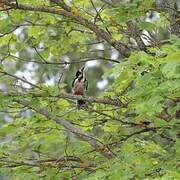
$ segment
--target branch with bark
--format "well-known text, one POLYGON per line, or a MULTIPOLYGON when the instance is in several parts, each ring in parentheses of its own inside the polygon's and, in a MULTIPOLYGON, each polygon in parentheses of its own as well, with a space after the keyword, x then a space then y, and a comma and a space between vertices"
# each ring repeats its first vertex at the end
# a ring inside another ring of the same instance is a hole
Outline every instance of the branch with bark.
MULTIPOLYGON (((110 105, 120 107, 127 107, 128 103, 129 102, 122 102, 120 98, 121 97, 114 99, 116 98, 101 98, 90 96, 86 96, 76 95, 65 93, 61 93, 57 95, 51 95, 47 93, 42 91, 41 93, 30 93, 31 96, 35 98, 42 97, 48 98, 46 97, 53 98, 58 98, 74 100, 82 100, 89 103, 89 104, 94 103, 102 104, 106 105, 110 105)), ((1 72, 0 70, 0 73, 7 75, 21 81, 30 85, 35 88, 37 88, 41 90, 41 87, 31 83, 24 79, 11 74, 3 71, 1 72)), ((7 92, 2 94, 8 96, 12 97, 12 96, 16 97, 17 95, 21 96, 25 96, 29 94, 20 92, 12 93, 14 92, 8 93, 7 92)))
POLYGON ((9 6, 12 9, 24 10, 38 12, 44 12, 59 15, 67 17, 71 19, 89 29, 94 32, 97 36, 103 39, 107 42, 117 50, 118 50, 123 57, 129 57, 131 52, 131 51, 126 44, 122 43, 124 42, 117 41, 107 32, 106 31, 87 19, 83 17, 80 15, 79 14, 78 10, 75 10, 75 9, 68 6, 62 1, 56 0, 52 0, 50 1, 58 5, 61 9, 47 6, 36 6, 36 7, 31 5, 11 3, 12 2, 5 1, 5 4, 9 6))
POLYGON ((33 97, 53 97, 65 99, 76 100, 82 100, 87 102, 91 104, 91 103, 95 103, 107 105, 111 105, 119 107, 127 107, 127 103, 122 102, 121 100, 117 98, 118 99, 108 98, 101 98, 90 96, 72 95, 74 94, 60 93, 59 95, 55 96, 50 95, 48 96, 47 94, 39 93, 40 94, 36 93, 37 94, 32 94, 33 97))
POLYGON ((68 94, 62 93, 57 96, 59 98, 68 99, 77 100, 81 100, 85 101, 89 103, 97 103, 107 105, 111 105, 121 107, 127 107, 127 103, 123 103, 120 99, 106 98, 98 98, 90 96, 83 96, 68 94))
POLYGON ((38 160, 33 159, 19 160, 13 160, 9 158, 5 157, 0 158, 0 166, 4 167, 8 167, 13 168, 22 166, 35 167, 40 167, 38 168, 45 167, 52 167, 56 168, 61 169, 68 167, 73 168, 79 168, 87 170, 91 170, 91 168, 93 168, 97 166, 96 162, 85 160, 80 159, 79 157, 71 156, 63 156, 59 158, 44 159, 38 160))
POLYGON ((81 140, 86 142, 90 144, 93 148, 94 149, 104 156, 104 157, 109 158, 114 158, 115 156, 115 155, 108 147, 98 140, 91 136, 83 132, 68 121, 65 120, 54 115, 48 111, 43 107, 36 108, 32 107, 31 102, 24 100, 16 99, 12 100, 17 103, 27 107, 44 116, 47 118, 52 120, 64 127, 66 130, 72 133, 78 138, 81 140))
POLYGON ((0 58, 0 62, 4 61, 6 58, 11 57, 12 59, 12 60, 16 61, 18 60, 24 62, 32 62, 38 64, 44 65, 48 65, 52 66, 52 65, 56 66, 60 66, 64 67, 64 66, 72 64, 76 64, 83 63, 91 61, 103 61, 107 62, 120 63, 120 61, 108 58, 100 57, 87 57, 80 59, 71 59, 71 61, 70 62, 62 60, 63 61, 58 62, 42 61, 33 60, 21 58, 22 57, 18 57, 12 54, 8 53, 9 54, 3 54, 1 55, 6 56, 1 60, 0 58))
POLYGON ((157 2, 157 6, 159 9, 159 11, 167 12, 169 14, 169 18, 170 24, 171 33, 177 35, 179 38, 180 36, 180 13, 177 0, 161 0, 157 2))
POLYGON ((35 88, 41 89, 40 88, 40 87, 28 81, 24 78, 21 78, 15 75, 9 73, 5 71, 0 71, 0 74, 6 75, 11 77, 17 80, 19 80, 23 82, 24 83, 26 83, 35 88))
POLYGON ((137 44, 139 49, 145 51, 147 51, 147 48, 143 41, 141 37, 142 35, 142 30, 139 29, 132 20, 129 20, 127 23, 129 37, 131 37, 135 40, 137 44))

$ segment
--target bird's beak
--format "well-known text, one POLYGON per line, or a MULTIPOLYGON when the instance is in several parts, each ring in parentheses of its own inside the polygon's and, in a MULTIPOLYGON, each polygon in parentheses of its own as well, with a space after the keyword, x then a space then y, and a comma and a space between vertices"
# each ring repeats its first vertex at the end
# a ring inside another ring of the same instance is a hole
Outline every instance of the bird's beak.
POLYGON ((82 67, 81 70, 81 72, 83 72, 85 68, 86 67, 82 67))

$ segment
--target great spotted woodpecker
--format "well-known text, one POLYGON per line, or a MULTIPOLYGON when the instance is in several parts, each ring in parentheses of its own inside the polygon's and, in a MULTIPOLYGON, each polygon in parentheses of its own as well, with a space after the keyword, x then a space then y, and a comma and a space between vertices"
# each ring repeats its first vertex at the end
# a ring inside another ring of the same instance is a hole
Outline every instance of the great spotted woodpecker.
MULTIPOLYGON (((82 68, 78 70, 77 70, 75 79, 73 80, 72 85, 72 93, 75 95, 86 95, 87 88, 88 86, 88 82, 85 77, 84 71, 84 67, 82 68)), ((77 108, 80 109, 84 104, 85 106, 85 101, 81 100, 77 100, 77 108)))

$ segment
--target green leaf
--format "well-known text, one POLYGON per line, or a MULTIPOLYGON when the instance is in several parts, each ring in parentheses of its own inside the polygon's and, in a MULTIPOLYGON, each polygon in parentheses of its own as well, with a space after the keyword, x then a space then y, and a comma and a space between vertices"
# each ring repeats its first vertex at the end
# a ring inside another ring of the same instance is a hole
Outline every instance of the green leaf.
POLYGON ((156 25, 150 22, 141 22, 138 24, 139 28, 140 28, 144 30, 152 31, 153 30, 156 28, 156 25))
POLYGON ((170 78, 180 78, 180 62, 170 62, 166 64, 165 64, 162 69, 162 72, 165 77, 170 78))

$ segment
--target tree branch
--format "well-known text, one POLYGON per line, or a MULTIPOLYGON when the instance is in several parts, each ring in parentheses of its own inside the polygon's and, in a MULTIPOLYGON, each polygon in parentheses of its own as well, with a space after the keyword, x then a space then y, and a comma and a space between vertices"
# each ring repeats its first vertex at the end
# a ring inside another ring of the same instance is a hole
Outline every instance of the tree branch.
POLYGON ((178 36, 179 38, 180 36, 180 13, 178 9, 178 4, 177 0, 160 0, 162 1, 157 1, 157 4, 156 2, 159 11, 163 11, 168 13, 169 15, 170 26, 171 32, 172 33, 178 36))
MULTIPOLYGON (((117 99, 109 98, 101 98, 90 96, 84 96, 76 95, 65 93, 61 93, 58 95, 51 95, 46 93, 48 92, 43 92, 41 93, 33 93, 35 94, 30 93, 32 97, 38 98, 39 97, 43 97, 48 98, 46 97, 52 98, 50 97, 55 98, 69 99, 74 100, 82 100, 87 102, 91 104, 92 103, 96 103, 100 104, 109 105, 120 107, 127 107, 128 103, 129 102, 122 102, 120 99, 116 98, 117 99)), ((16 97, 17 95, 17 93, 12 93, 14 92, 9 93, 5 92, 3 95, 12 97, 12 96, 16 97)), ((30 82, 27 81, 21 78, 17 77, 13 75, 13 77, 24 81, 24 82, 29 84, 30 82)), ((25 96, 28 94, 24 93, 18 93, 19 96, 25 96)), ((37 87, 42 90, 38 85, 37 87)))
POLYGON ((36 7, 31 5, 19 4, 17 5, 13 3, 10 3, 6 1, 6 5, 7 5, 14 9, 27 10, 39 12, 44 12, 49 13, 56 14, 68 17, 74 20, 92 31, 99 37, 100 37, 105 40, 117 50, 118 50, 123 57, 129 57, 131 52, 127 45, 119 41, 117 41, 108 33, 104 30, 102 29, 92 22, 81 16, 80 16, 78 11, 76 12, 74 12, 75 10, 68 6, 63 2, 58 0, 52 0, 50 1, 57 4, 63 9, 59 9, 46 6, 36 6, 36 7))
MULTIPOLYGON (((34 97, 47 97, 45 98, 49 97, 58 98, 66 99, 77 100, 81 100, 85 101, 89 103, 95 103, 107 105, 111 105, 119 107, 127 107, 127 103, 122 102, 121 100, 116 98, 117 99, 109 98, 101 98, 90 96, 84 96, 69 94, 65 93, 61 93, 58 95, 52 96, 54 95, 49 95, 46 93, 34 93, 36 94, 31 94, 33 98, 34 97)), ((26 94, 21 94, 24 95, 26 94)), ((12 96, 12 93, 11 94, 12 96)))
POLYGON ((139 49, 145 51, 146 53, 147 49, 146 46, 143 41, 141 37, 142 35, 142 30, 140 30, 132 20, 130 20, 127 22, 128 32, 129 36, 135 39, 135 40, 137 44, 139 49))
POLYGON ((0 158, 0 163, 2 163, 2 166, 9 167, 30 166, 28 167, 61 167, 61 168, 69 166, 69 164, 67 165, 68 162, 74 162, 71 167, 72 168, 91 168, 96 167, 96 162, 84 160, 81 160, 80 158, 73 156, 62 156, 64 157, 56 158, 46 159, 36 160, 32 159, 28 160, 14 160, 7 158, 0 158))
POLYGON ((68 94, 63 93, 57 96, 59 97, 59 98, 76 100, 83 100, 90 103, 96 103, 103 104, 112 105, 120 107, 125 107, 128 105, 126 104, 122 102, 120 102, 122 101, 118 99, 106 98, 98 98, 90 96, 83 96, 68 94))
POLYGON ((115 156, 111 150, 104 145, 104 144, 93 137, 83 132, 68 121, 67 121, 56 116, 47 111, 44 107, 39 107, 41 108, 36 109, 32 107, 30 102, 25 100, 15 99, 13 101, 25 106, 46 117, 49 119, 51 119, 62 126, 68 131, 72 132, 75 136, 81 140, 86 142, 90 144, 95 150, 101 153, 104 157, 109 158, 114 158, 115 156))
POLYGON ((40 87, 24 79, 17 76, 4 71, 0 71, 0 75, 1 74, 7 75, 17 80, 19 80, 23 82, 28 84, 33 87, 36 88, 40 89, 40 87))
POLYGON ((54 66, 61 65, 75 64, 78 63, 85 63, 85 62, 98 60, 99 61, 105 61, 109 62, 120 63, 120 61, 108 58, 100 57, 87 57, 82 59, 76 60, 78 59, 71 59, 71 61, 69 62, 66 61, 62 62, 56 62, 42 61, 38 61, 34 60, 24 59, 20 57, 14 56, 16 55, 8 54, 2 54, 6 56, 7 57, 5 58, 10 57, 14 58, 20 61, 27 62, 32 62, 37 64, 52 65, 56 65, 54 66))
POLYGON ((117 141, 113 142, 108 145, 112 146, 116 145, 115 146, 120 144, 125 141, 126 141, 130 138, 136 135, 137 135, 147 132, 151 131, 156 132, 156 130, 162 128, 160 127, 149 127, 151 128, 146 128, 139 131, 136 131, 131 134, 127 135, 126 135, 117 141))
POLYGON ((117 50, 119 51, 121 55, 125 57, 129 57, 130 55, 130 50, 127 45, 119 41, 114 40, 112 36, 104 30, 98 27, 97 25, 83 17, 79 15, 78 11, 73 13, 71 12, 75 11, 75 10, 65 4, 64 1, 58 0, 51 0, 51 2, 53 2, 60 6, 60 7, 66 11, 68 17, 69 17, 80 23, 82 25, 88 28, 94 32, 97 36, 102 38, 104 39, 117 50))

